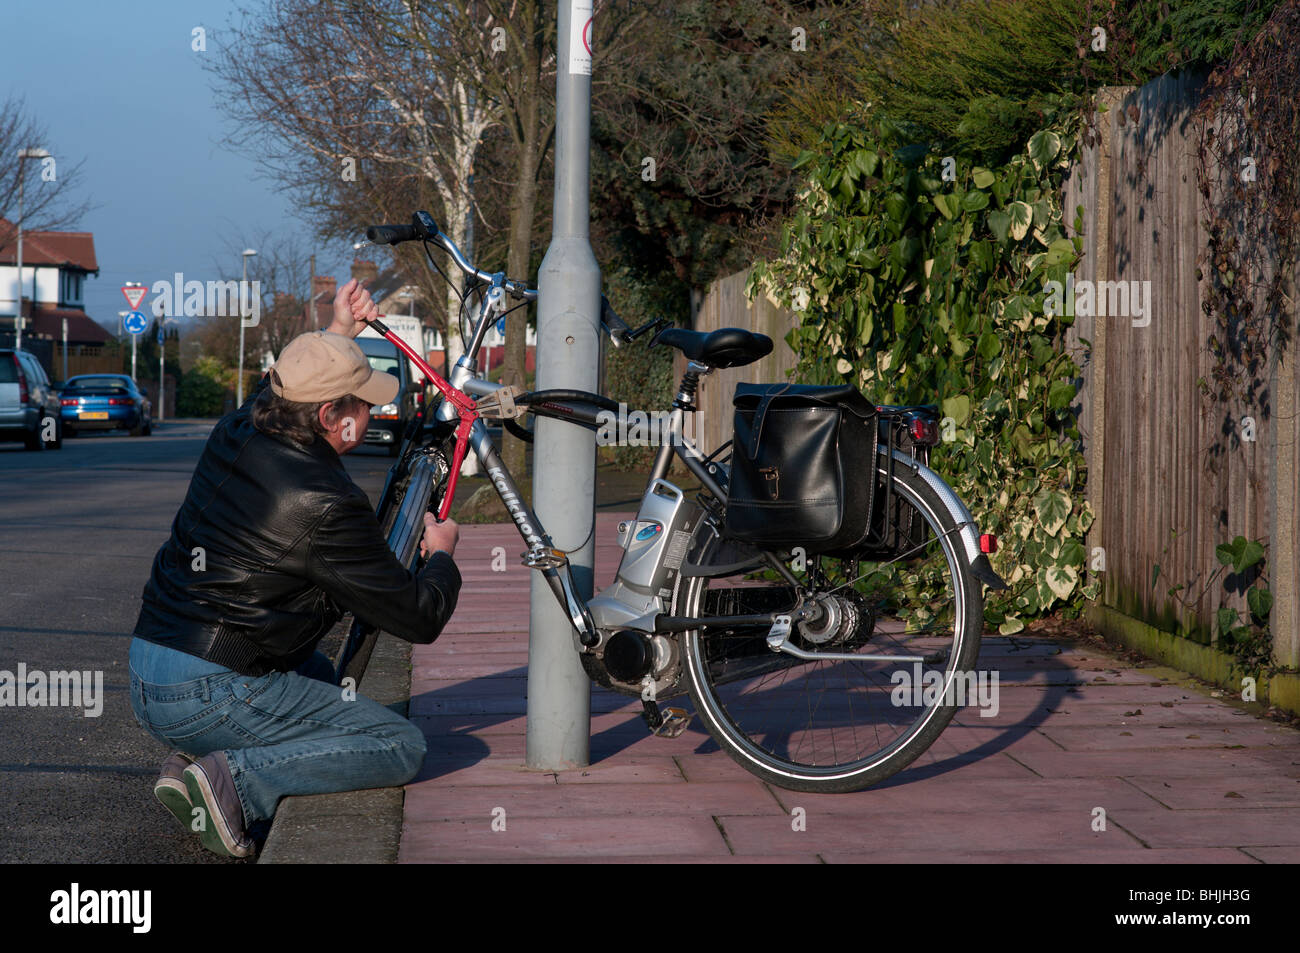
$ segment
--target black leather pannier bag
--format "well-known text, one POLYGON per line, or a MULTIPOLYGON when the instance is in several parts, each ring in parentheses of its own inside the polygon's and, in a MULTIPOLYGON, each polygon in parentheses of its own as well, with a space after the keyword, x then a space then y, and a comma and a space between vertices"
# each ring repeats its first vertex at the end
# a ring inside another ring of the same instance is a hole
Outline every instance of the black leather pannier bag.
POLYGON ((788 384, 738 384, 734 398, 734 437, 725 521, 728 536, 767 548, 804 547, 808 554, 850 550, 861 545, 870 530, 873 499, 877 484, 874 466, 878 432, 877 408, 852 386, 811 386, 788 384))

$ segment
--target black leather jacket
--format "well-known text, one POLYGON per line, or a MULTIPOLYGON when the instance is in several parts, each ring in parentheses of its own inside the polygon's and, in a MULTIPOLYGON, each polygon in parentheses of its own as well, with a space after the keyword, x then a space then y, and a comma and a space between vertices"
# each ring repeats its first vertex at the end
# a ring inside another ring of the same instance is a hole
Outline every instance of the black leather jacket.
POLYGON ((432 643, 453 613, 462 579, 450 555, 437 552, 417 576, 406 570, 392 554, 365 493, 351 481, 334 449, 320 436, 309 449, 259 432, 251 422, 251 403, 266 383, 266 377, 242 408, 222 419, 209 437, 168 540, 157 553, 134 632, 135 636, 210 660, 250 676, 294 669, 308 658, 345 611, 400 638, 417 643, 432 643))

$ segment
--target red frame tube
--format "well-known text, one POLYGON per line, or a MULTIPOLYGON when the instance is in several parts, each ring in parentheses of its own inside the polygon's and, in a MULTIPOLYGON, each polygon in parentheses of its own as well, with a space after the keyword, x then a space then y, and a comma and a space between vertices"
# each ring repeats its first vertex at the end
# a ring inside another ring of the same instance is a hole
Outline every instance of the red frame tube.
POLYGON ((460 470, 468 445, 469 432, 474 422, 479 416, 476 402, 473 398, 456 388, 430 367, 419 353, 377 318, 368 322, 369 326, 375 329, 407 356, 412 362, 458 411, 459 421, 456 431, 456 445, 451 463, 447 489, 437 515, 439 522, 447 519, 455 492, 460 470))

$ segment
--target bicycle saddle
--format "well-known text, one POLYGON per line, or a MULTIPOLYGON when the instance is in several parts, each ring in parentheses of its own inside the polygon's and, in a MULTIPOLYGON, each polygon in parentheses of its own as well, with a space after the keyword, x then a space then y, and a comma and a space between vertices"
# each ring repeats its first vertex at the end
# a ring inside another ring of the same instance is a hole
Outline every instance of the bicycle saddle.
POLYGON ((679 328, 668 328, 658 334, 654 341, 678 349, 689 359, 714 368, 724 368, 742 366, 752 363, 772 352, 773 341, 767 336, 735 328, 723 328, 708 333, 679 328))

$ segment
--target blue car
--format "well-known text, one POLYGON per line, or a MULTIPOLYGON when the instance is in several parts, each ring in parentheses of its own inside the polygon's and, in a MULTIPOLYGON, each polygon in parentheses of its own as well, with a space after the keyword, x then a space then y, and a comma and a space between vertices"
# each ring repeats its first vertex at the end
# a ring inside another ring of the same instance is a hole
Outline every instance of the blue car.
POLYGON ((152 422, 150 401, 140 390, 132 378, 126 375, 91 374, 74 376, 65 383, 61 391, 61 415, 65 436, 84 430, 126 430, 133 436, 150 435, 152 422))

